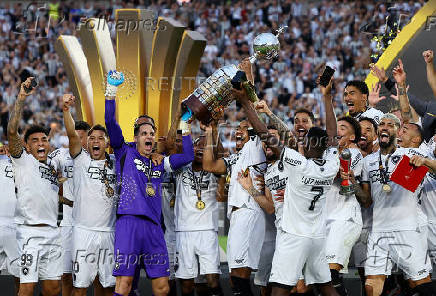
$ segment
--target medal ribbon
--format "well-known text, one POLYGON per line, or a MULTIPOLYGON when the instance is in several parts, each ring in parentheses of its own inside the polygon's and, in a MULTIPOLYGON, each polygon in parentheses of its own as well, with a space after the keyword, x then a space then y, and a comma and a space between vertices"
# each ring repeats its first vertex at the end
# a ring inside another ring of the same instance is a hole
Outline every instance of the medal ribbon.
POLYGON ((383 165, 381 157, 381 151, 379 151, 379 168, 381 179, 381 183, 383 184, 387 184, 389 179, 388 177, 389 171, 388 173, 388 168, 389 160, 393 153, 390 153, 387 157, 385 161, 385 163, 386 171, 383 165))
POLYGON ((205 171, 204 173, 203 169, 200 173, 200 179, 198 183, 196 178, 195 173, 192 168, 190 168, 192 175, 192 180, 195 186, 197 197, 198 201, 201 201, 201 186, 205 171))

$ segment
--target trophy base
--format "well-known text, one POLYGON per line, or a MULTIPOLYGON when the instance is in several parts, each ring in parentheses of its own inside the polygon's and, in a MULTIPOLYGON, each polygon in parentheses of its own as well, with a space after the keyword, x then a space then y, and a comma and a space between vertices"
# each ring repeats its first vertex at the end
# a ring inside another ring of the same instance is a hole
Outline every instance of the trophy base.
POLYGON ((355 194, 355 190, 353 185, 341 185, 339 193, 340 195, 351 196, 351 195, 355 194))
POLYGON ((193 94, 191 94, 188 98, 182 101, 182 108, 184 107, 189 108, 197 119, 203 124, 208 125, 213 119, 212 115, 202 102, 193 94))

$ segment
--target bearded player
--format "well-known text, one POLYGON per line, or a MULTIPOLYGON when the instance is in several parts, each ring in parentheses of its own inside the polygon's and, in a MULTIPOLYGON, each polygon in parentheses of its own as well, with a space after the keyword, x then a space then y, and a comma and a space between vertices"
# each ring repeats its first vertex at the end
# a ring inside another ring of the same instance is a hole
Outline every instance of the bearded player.
MULTIPOLYGON (((325 251, 331 274, 333 284, 340 295, 347 295, 347 293, 340 272, 344 273, 348 271, 348 263, 352 248, 360 236, 362 225, 361 209, 358 201, 351 190, 342 192, 341 183, 341 179, 337 176, 331 189, 327 194, 326 201, 326 220, 327 234, 325 251)), ((353 171, 355 176, 360 176, 363 158, 356 144, 361 137, 361 129, 358 121, 351 117, 347 116, 338 119, 337 123, 338 127, 337 134, 338 139, 339 153, 346 151, 350 153, 349 165, 349 169, 353 171)))
POLYGON ((2 197, 0 200, 0 269, 6 269, 10 274, 14 276, 15 282, 15 295, 18 295, 20 267, 19 266, 19 250, 16 238, 16 226, 14 222, 14 214, 16 206, 16 199, 13 168, 11 160, 8 155, 7 148, 4 144, 0 142, 0 188, 2 188, 2 197))
MULTIPOLYGON (((72 206, 67 204, 63 204, 63 209, 62 220, 60 224, 62 240, 63 256, 63 261, 62 290, 62 294, 65 296, 69 296, 72 294, 73 284, 72 269, 73 263, 72 250, 73 242, 72 238, 73 230, 72 206)), ((56 162, 62 173, 62 177, 66 179, 61 185, 62 196, 70 201, 74 201, 73 195, 72 193, 73 160, 70 155, 68 147, 67 149, 62 147, 53 151, 49 156, 52 162, 56 162)), ((83 121, 77 121, 75 124, 75 130, 79 136, 81 144, 84 149, 87 149, 87 133, 90 128, 89 124, 83 121)))
POLYGON ((115 184, 116 180, 114 159, 104 151, 110 146, 106 129, 100 125, 95 125, 88 131, 87 144, 88 150, 83 149, 79 134, 75 130, 75 123, 69 110, 74 103, 75 97, 66 93, 63 97, 63 110, 64 122, 69 140, 69 152, 73 160, 73 193, 74 198, 73 213, 74 226, 73 231, 73 272, 74 276, 73 283, 73 296, 81 296, 86 295, 87 288, 92 284, 97 275, 106 295, 112 295, 115 284, 115 279, 112 275, 114 264, 114 252, 113 248, 114 242, 114 233, 116 214, 115 184), (99 255, 98 260, 89 260, 90 256, 94 256, 99 255))
MULTIPOLYGON (((378 137, 380 148, 379 152, 371 154, 364 159, 361 187, 356 185, 356 196, 373 204, 372 229, 369 235, 368 242, 367 259, 365 263, 365 273, 367 277, 365 285, 365 289, 368 296, 377 296, 381 294, 386 276, 391 274, 392 264, 396 263, 411 280, 414 287, 412 292, 422 295, 433 295, 434 291, 432 287, 428 269, 426 265, 427 254, 426 246, 422 244, 418 229, 418 210, 417 195, 420 190, 413 192, 407 190, 391 181, 390 177, 396 165, 403 155, 413 156, 421 154, 416 149, 397 148, 397 136, 400 125, 399 119, 394 114, 385 114, 381 119, 378 129, 378 137)), ((349 178, 353 184, 358 184, 351 173, 349 178)), ((343 178, 347 177, 344 173, 343 178)))
POLYGON ((38 281, 42 280, 42 293, 46 296, 54 296, 60 294, 60 281, 62 274, 62 255, 60 231, 57 226, 58 206, 58 194, 59 188, 56 164, 52 164, 47 160, 50 146, 48 132, 43 126, 33 125, 26 130, 24 137, 24 143, 18 132, 18 127, 26 97, 35 92, 35 88, 30 87, 33 77, 29 77, 26 81, 21 84, 21 88, 14 106, 8 126, 9 151, 15 172, 15 183, 17 190, 17 202, 15 216, 15 221, 17 225, 17 237, 20 253, 20 281, 19 296, 31 296, 38 281))
POLYGON ((161 163, 157 164, 153 163, 151 158, 155 140, 156 127, 152 118, 148 116, 141 116, 135 121, 134 130, 134 142, 126 143, 123 136, 122 131, 115 118, 115 99, 117 88, 124 80, 123 74, 115 71, 109 71, 106 91, 105 120, 109 135, 111 145, 114 149, 118 179, 121 185, 117 212, 118 218, 115 228, 115 266, 113 274, 116 278, 115 296, 127 296, 131 290, 133 278, 140 268, 145 268, 148 277, 151 278, 153 294, 159 296, 168 294, 169 288, 168 282, 169 270, 168 255, 163 231, 161 227, 161 185, 164 173, 179 169, 193 161, 193 149, 189 125, 185 122, 182 139, 183 149, 183 154, 175 154, 165 157, 161 163), (128 186, 133 186, 137 189, 132 193, 128 186), (133 263, 127 259, 133 257, 137 259, 133 263), (155 254, 153 258, 147 257, 146 254, 155 254))

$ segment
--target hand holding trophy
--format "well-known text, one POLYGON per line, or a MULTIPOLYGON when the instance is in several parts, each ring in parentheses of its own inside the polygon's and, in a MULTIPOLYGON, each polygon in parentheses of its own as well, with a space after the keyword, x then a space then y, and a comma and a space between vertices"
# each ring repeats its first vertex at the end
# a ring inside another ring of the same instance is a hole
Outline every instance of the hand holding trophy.
MULTIPOLYGON (((207 125, 210 121, 218 119, 223 110, 230 105, 233 100, 232 91, 232 87, 237 88, 244 87, 251 101, 256 102, 258 99, 254 87, 247 78, 247 74, 239 69, 236 65, 227 65, 217 70, 190 95, 186 99, 182 101, 183 118, 190 117, 189 121, 192 121, 194 117, 198 119, 203 124, 207 125)), ((270 60, 278 56, 280 46, 278 35, 283 31, 285 27, 283 27, 278 30, 277 36, 271 33, 263 33, 259 35, 254 39, 253 46, 254 53, 250 58, 250 62, 253 63, 257 60, 270 60)))

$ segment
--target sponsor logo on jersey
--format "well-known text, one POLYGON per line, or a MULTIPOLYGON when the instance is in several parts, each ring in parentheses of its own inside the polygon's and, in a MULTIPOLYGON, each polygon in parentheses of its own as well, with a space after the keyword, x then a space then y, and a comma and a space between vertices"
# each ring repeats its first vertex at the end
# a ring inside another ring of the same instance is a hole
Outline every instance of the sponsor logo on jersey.
POLYGON ((306 185, 314 185, 329 186, 333 184, 333 180, 325 180, 317 179, 309 177, 302 176, 302 183, 306 185))
MULTIPOLYGON (((105 174, 104 169, 100 169, 100 167, 96 167, 90 166, 88 169, 89 178, 97 180, 99 180, 103 183, 105 180, 105 174)), ((114 174, 112 174, 106 173, 106 177, 110 184, 111 182, 111 184, 115 183, 116 179, 116 175, 114 174)))
POLYGON ((280 179, 280 177, 281 176, 277 175, 273 177, 268 179, 265 181, 265 185, 267 186, 270 191, 282 189, 285 189, 288 177, 287 179, 287 177, 280 179))
POLYGON ((359 152, 356 156, 356 158, 352 161, 351 165, 351 169, 354 170, 357 165, 362 158, 362 156, 359 152))
MULTIPOLYGON (((136 166, 137 170, 143 172, 144 174, 148 174, 149 170, 149 167, 144 162, 139 159, 136 159, 135 157, 134 162, 136 166)), ((162 173, 161 171, 156 170, 152 170, 150 178, 160 178, 162 173)))
MULTIPOLYGON (((197 182, 200 182, 200 178, 197 176, 192 176, 191 172, 187 171, 186 171, 182 173, 182 181, 184 185, 191 186, 189 187, 193 190, 196 190, 195 183, 193 182, 193 178, 196 178, 197 182)), ((207 190, 209 187, 210 181, 208 180, 201 180, 203 181, 199 184, 201 190, 207 190)))
POLYGON ((292 159, 288 157, 286 157, 285 156, 284 161, 287 163, 293 166, 301 165, 303 163, 300 160, 292 159))

